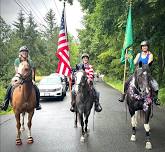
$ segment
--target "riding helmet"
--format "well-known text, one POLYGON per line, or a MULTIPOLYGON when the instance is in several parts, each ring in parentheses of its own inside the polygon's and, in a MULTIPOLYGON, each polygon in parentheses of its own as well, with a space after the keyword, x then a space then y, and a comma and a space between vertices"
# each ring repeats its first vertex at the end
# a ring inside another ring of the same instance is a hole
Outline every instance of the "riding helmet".
POLYGON ((89 54, 85 53, 83 53, 81 57, 83 60, 84 57, 88 57, 89 60, 89 54))
POLYGON ((142 41, 140 45, 142 46, 140 47, 144 46, 148 46, 149 48, 149 42, 147 41, 142 41))
POLYGON ((25 51, 28 52, 30 51, 28 49, 27 46, 22 46, 21 48, 20 46, 19 52, 25 51))

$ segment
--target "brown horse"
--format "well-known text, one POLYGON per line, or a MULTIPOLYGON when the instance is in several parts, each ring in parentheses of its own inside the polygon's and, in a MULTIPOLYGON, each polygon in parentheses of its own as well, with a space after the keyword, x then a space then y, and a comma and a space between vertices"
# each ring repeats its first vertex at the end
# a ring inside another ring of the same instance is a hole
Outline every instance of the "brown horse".
MULTIPOLYGON (((21 137, 20 139, 21 132, 20 127, 21 129, 20 117, 21 113, 23 116, 23 120, 22 125, 24 125, 24 116, 26 111, 28 114, 28 124, 27 122, 28 130, 28 139, 27 143, 29 144, 33 143, 33 139, 31 135, 32 118, 34 113, 34 111, 36 104, 36 94, 33 86, 32 77, 32 70, 28 62, 26 61, 22 61, 24 62, 21 62, 18 68, 18 72, 15 77, 18 79, 17 84, 14 88, 12 92, 12 96, 11 98, 13 110, 15 114, 17 131, 16 144, 16 145, 20 145, 22 144, 21 137)), ((23 127, 24 129, 24 126, 23 127)))

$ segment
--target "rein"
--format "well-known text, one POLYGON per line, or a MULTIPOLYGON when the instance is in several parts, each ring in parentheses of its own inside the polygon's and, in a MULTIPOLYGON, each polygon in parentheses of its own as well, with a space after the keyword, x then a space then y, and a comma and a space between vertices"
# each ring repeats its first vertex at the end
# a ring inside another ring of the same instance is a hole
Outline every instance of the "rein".
POLYGON ((20 84, 26 83, 27 82, 32 81, 32 75, 31 77, 32 73, 32 70, 30 70, 30 73, 29 71, 26 77, 25 78, 22 74, 18 73, 17 73, 19 76, 16 75, 15 77, 17 77, 21 80, 20 84))

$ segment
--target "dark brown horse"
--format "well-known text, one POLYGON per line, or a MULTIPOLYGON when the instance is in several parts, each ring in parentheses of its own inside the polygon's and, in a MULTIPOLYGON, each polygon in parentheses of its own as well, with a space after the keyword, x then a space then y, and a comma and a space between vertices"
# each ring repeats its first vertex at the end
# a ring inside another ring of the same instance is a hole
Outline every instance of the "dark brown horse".
MULTIPOLYGON (((21 134, 21 129, 20 131, 21 125, 20 119, 21 113, 23 116, 23 121, 22 125, 24 125, 24 116, 26 111, 28 114, 28 124, 27 122, 28 130, 28 139, 27 143, 29 144, 33 143, 33 139, 31 135, 32 118, 34 113, 34 111, 36 104, 36 96, 35 91, 33 86, 32 77, 32 70, 28 62, 26 61, 22 61, 24 62, 21 62, 18 68, 18 72, 15 77, 17 78, 17 84, 14 88, 13 90, 11 99, 12 103, 13 110, 15 114, 17 131, 16 144, 17 145, 21 145, 22 143, 20 136, 21 134)), ((24 129, 24 126, 23 127, 24 129)))

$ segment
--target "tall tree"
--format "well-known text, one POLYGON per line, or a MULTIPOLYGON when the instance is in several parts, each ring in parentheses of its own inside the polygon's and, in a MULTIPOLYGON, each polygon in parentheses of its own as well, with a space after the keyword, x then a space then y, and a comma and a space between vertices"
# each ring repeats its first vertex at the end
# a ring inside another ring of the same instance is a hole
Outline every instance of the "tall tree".
POLYGON ((25 34, 25 39, 26 37, 25 41, 25 45, 27 45, 30 50, 30 55, 36 57, 38 53, 37 52, 37 46, 35 44, 37 39, 38 33, 37 29, 36 31, 37 25, 34 20, 34 18, 32 14, 33 13, 30 13, 28 18, 25 34))
POLYGON ((23 13, 22 10, 21 10, 18 15, 18 21, 16 21, 12 24, 16 27, 17 34, 21 40, 22 39, 25 40, 25 24, 24 26, 25 22, 25 18, 23 13))
POLYGON ((57 28, 55 14, 51 8, 48 13, 47 13, 45 18, 47 25, 48 26, 44 28, 46 28, 46 33, 48 38, 51 38, 56 31, 57 33, 57 28))

